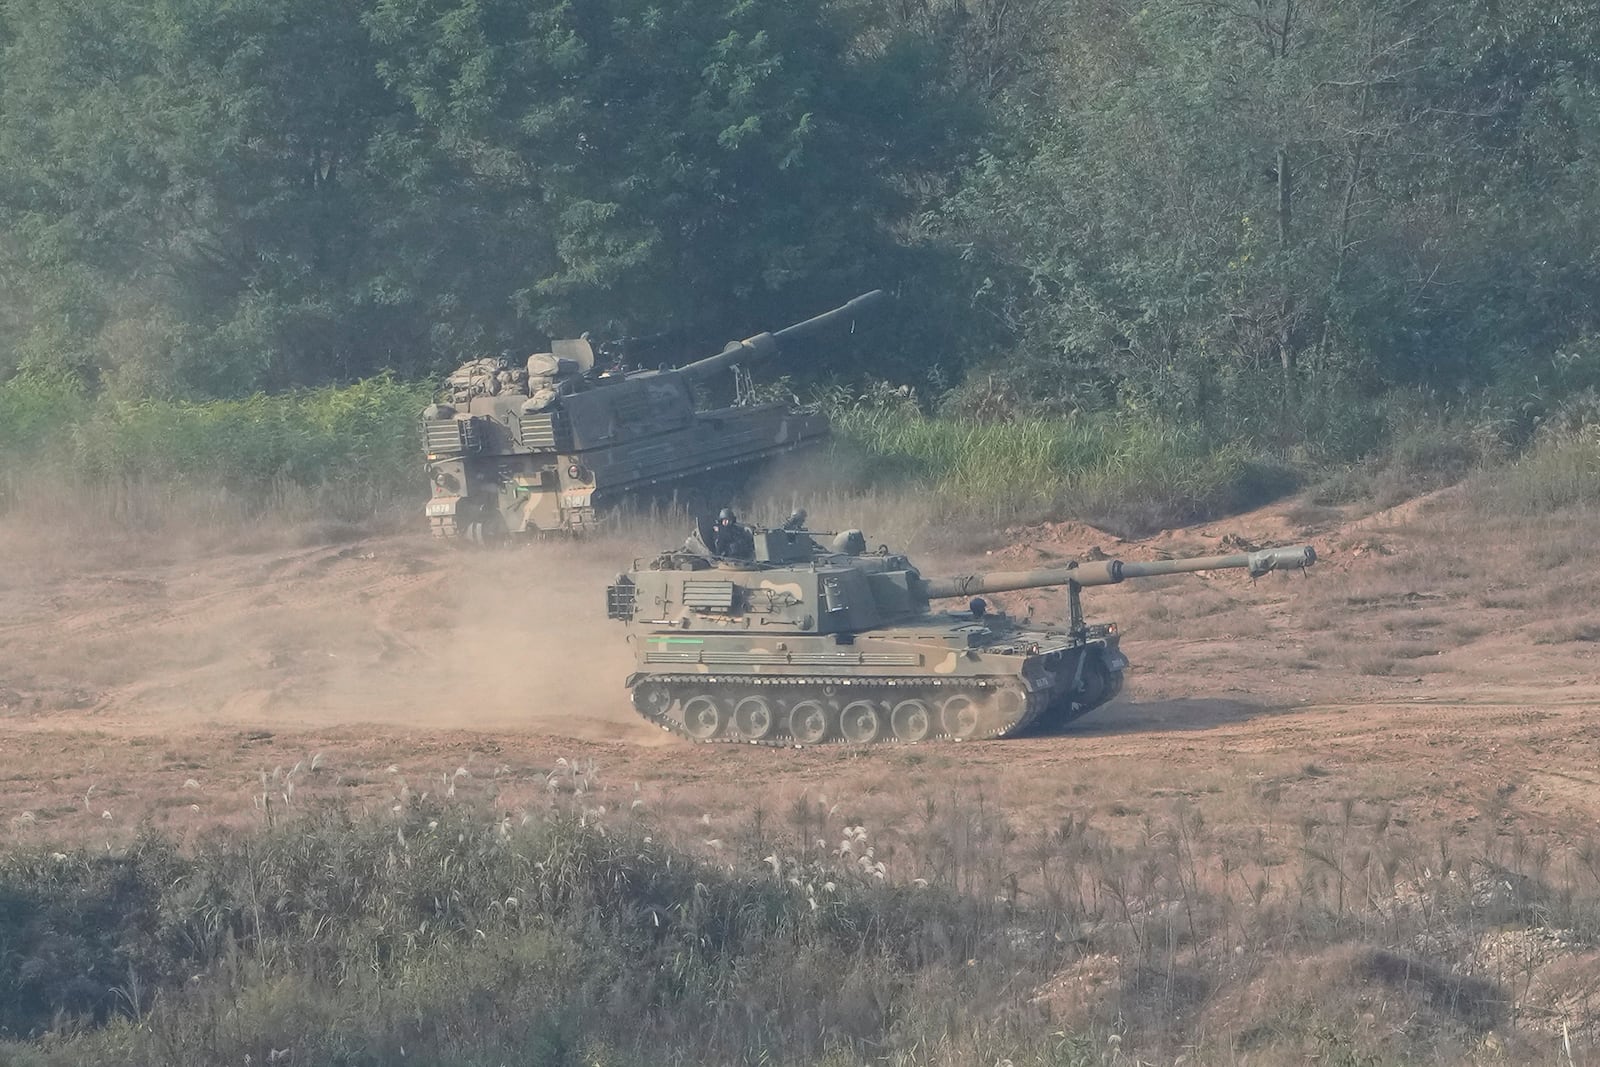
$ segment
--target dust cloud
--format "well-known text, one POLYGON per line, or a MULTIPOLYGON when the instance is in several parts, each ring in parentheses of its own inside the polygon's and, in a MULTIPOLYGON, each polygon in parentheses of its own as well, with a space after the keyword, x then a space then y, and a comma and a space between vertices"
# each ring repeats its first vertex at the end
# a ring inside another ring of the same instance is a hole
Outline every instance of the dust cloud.
POLYGON ((524 726, 575 737, 657 739, 664 735, 643 723, 633 711, 623 684, 634 665, 626 627, 605 617, 605 588, 630 562, 614 539, 527 545, 509 549, 400 553, 400 569, 419 568, 427 575, 374 606, 373 623, 380 646, 376 659, 329 673, 322 690, 321 722, 356 714, 370 721, 475 729, 514 729, 524 726))
POLYGON ((365 724, 422 729, 530 730, 571 737, 659 742, 665 735, 636 717, 623 684, 633 665, 626 627, 605 618, 605 587, 653 537, 674 537, 665 530, 624 537, 534 544, 496 550, 461 549, 412 533, 309 546, 257 542, 201 553, 100 544, 72 552, 41 532, 10 529, 6 543, 31 565, 12 570, 0 588, 0 714, 43 722, 57 715, 90 716, 104 726, 158 732, 172 726, 214 724, 253 729, 365 724))

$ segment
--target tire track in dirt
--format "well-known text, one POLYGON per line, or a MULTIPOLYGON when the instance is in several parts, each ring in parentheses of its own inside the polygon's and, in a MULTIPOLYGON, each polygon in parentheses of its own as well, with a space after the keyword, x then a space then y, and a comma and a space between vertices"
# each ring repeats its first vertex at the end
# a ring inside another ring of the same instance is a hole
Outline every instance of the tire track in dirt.
MULTIPOLYGON (((1154 730, 1134 737, 1122 732, 1139 724, 1096 726, 1086 723, 1079 740, 1082 760, 1160 761, 1170 759, 1173 742, 1183 740, 1225 765, 1230 758, 1292 754, 1300 758, 1356 760, 1369 768, 1395 767, 1403 774, 1452 774, 1463 783, 1451 789, 1456 799, 1490 808, 1520 784, 1545 792, 1538 807, 1522 811, 1520 817, 1570 837, 1586 835, 1600 820, 1600 779, 1591 769, 1600 764, 1600 743, 1589 721, 1597 702, 1581 698, 1550 699, 1547 693, 1531 688, 1515 699, 1442 700, 1438 699, 1319 704, 1288 709, 1264 709, 1260 716, 1196 730, 1154 730), (1429 760, 1426 752, 1447 750, 1448 759, 1429 760), (1543 732, 1529 736, 1529 725, 1541 726, 1543 732)), ((1118 707, 1112 704, 1102 714, 1114 718, 1118 707)))

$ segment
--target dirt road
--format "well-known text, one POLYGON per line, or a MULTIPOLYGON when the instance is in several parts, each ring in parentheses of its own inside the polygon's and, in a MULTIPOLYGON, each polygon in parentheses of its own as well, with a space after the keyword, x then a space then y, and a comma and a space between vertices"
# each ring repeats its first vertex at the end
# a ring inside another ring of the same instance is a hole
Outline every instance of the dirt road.
MULTIPOLYGON (((157 558, 122 568, 93 553, 48 552, 13 570, 0 588, 0 823, 21 839, 116 839, 146 820, 182 833, 254 821, 267 809, 335 800, 372 809, 412 792, 484 793, 509 810, 572 784, 681 816, 710 840, 747 818, 754 802, 779 811, 805 795, 889 824, 952 792, 994 799, 1020 828, 1090 813, 1112 834, 1173 803, 1198 804, 1212 823, 1257 828, 1281 812, 1358 798, 1413 826, 1457 835, 1490 821, 1577 841, 1600 817, 1600 676, 1581 614, 1586 578, 1578 561, 1492 577, 1444 508, 1440 515, 1392 514, 1353 523, 1335 514, 1296 522, 1279 509, 1127 545, 1073 523, 1013 532, 1014 547, 940 562, 973 568, 1061 558, 1096 546, 1128 559, 1308 536, 1323 558, 1311 577, 1274 575, 1255 583, 1229 572, 1089 591, 1091 616, 1120 620, 1135 669, 1123 697, 1058 736, 1008 742, 793 751, 688 746, 647 726, 633 715, 620 683, 630 662, 622 628, 603 619, 603 586, 635 545, 545 546, 489 555, 462 554, 410 536, 327 546, 157 558)), ((1058 594, 1003 597, 1011 610, 1056 611, 1058 594)), ((1555 558, 1577 530, 1548 529, 1530 550, 1555 558)))

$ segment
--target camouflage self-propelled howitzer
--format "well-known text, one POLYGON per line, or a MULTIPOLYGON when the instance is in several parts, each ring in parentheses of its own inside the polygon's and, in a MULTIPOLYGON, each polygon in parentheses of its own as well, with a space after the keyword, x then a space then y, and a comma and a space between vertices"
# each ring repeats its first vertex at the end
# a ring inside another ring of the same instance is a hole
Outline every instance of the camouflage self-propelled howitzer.
POLYGON ((425 509, 435 536, 482 540, 552 531, 581 531, 596 524, 600 509, 633 494, 687 489, 697 480, 748 469, 784 453, 825 440, 830 429, 826 415, 787 403, 742 403, 710 410, 698 409, 693 386, 732 367, 773 356, 791 344, 837 324, 847 324, 885 297, 879 289, 804 322, 728 344, 721 352, 676 369, 630 370, 597 367, 595 351, 587 340, 555 341, 551 352, 530 355, 524 368, 493 358, 466 363, 448 378, 446 399, 423 410, 423 430, 432 495, 425 509))
POLYGON ((775 530, 753 529, 741 560, 712 555, 713 531, 702 528, 684 546, 619 576, 608 592, 608 616, 630 623, 638 670, 626 680, 636 708, 647 720, 695 741, 796 745, 1009 737, 1058 727, 1115 698, 1127 669, 1115 624, 1084 620, 1080 589, 1161 575, 1224 569, 1245 569, 1253 576, 1311 566, 1316 552, 1308 546, 1153 562, 1098 561, 1030 572, 1001 572, 957 577, 924 577, 907 557, 882 547, 869 554, 859 530, 831 536, 804 531, 802 518, 775 530), (1056 627, 990 612, 980 594, 1064 585, 1069 617, 1056 627), (971 597, 965 610, 935 612, 931 601, 971 597))

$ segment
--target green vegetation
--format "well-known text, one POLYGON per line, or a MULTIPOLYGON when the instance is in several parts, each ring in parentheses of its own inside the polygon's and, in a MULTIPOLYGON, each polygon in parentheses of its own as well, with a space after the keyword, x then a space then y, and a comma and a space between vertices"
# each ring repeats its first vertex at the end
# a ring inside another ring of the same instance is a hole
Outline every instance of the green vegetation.
POLYGON ((720 344, 724 325, 860 287, 895 251, 880 223, 903 212, 909 197, 891 180, 910 168, 948 170, 964 107, 937 86, 928 50, 902 47, 864 51, 851 40, 871 28, 824 0, 684 0, 663 6, 650 1, 257 0, 247 3, 175 0, 14 0, 0 7, 0 268, 8 298, 0 313, 0 374, 15 366, 68 373, 123 395, 230 396, 365 377, 387 368, 411 377, 509 347, 531 352, 545 331, 651 332, 687 322, 710 328, 720 344))
POLYGON ((417 413, 428 400, 430 389, 373 378, 354 386, 205 403, 138 401, 111 404, 92 410, 71 429, 71 460, 74 470, 89 480, 217 484, 246 495, 262 494, 279 480, 310 487, 334 478, 356 511, 368 511, 394 497, 415 495, 418 469, 417 413))
POLYGON ((679 359, 875 285, 897 296, 848 346, 817 344, 793 357, 799 375, 856 389, 885 380, 927 398, 916 413, 854 412, 845 423, 867 456, 998 513, 1062 507, 1132 529, 1242 506, 1287 483, 1336 475, 1326 495, 1396 497, 1515 451, 1600 385, 1596 183, 1600 26, 1580 0, 1270 0, 1107 8, 1072 0, 741 0, 534 0, 199 0, 13 0, 0 5, 0 292, 0 456, 10 468, 46 450, 88 482, 213 485, 267 496, 349 478, 346 512, 413 491, 381 405, 411 406, 399 384, 300 394, 390 374, 419 383, 468 356, 537 350, 550 335, 651 336, 653 358, 679 359), (348 401, 354 426, 329 430, 322 417, 348 401), (1387 457, 1432 435, 1431 452, 1387 457))
POLYGON ((588 329, 603 337, 673 332, 665 347, 682 356, 878 284, 896 293, 893 311, 850 347, 818 346, 796 362, 809 373, 957 387, 949 406, 987 418, 1074 412, 1140 417, 1275 451, 1383 446, 1359 429, 1395 389, 1413 390, 1437 410, 1491 401, 1516 420, 1551 411, 1579 381, 1570 365, 1600 331, 1597 191, 1600 31, 1584 0, 1226 0, 1113 8, 1070 0, 688 0, 663 7, 652 0, 251 0, 9 0, 0 12, 0 368, 74 378, 93 396, 215 398, 358 380, 386 370, 415 381, 469 356, 535 350, 549 334, 588 329))
POLYGON ((432 390, 379 377, 352 385, 206 402, 92 399, 70 384, 22 375, 0 386, 0 509, 51 510, 73 500, 116 511, 119 520, 160 522, 160 508, 129 510, 129 501, 154 493, 159 503, 210 495, 218 517, 250 519, 292 503, 297 518, 320 517, 356 521, 399 501, 410 501, 422 495, 417 416, 432 390))
POLYGON ((1299 475, 1286 467, 1257 458, 1243 444, 1215 444, 1197 429, 1143 419, 1090 416, 1072 419, 1025 417, 999 422, 959 417, 930 418, 913 409, 855 409, 841 413, 837 426, 848 443, 867 453, 867 467, 884 485, 910 478, 967 510, 997 514, 1066 514, 1133 532, 1239 511, 1293 488, 1299 475))
MULTIPOLYGON (((1473 498, 1488 510, 1521 515, 1600 505, 1600 449, 1583 413, 1543 428, 1521 452, 1506 427, 1493 421, 1438 418, 1406 404, 1372 417, 1363 432, 1388 443, 1354 465, 1312 460, 1147 415, 1020 416, 1000 421, 963 413, 929 417, 908 397, 871 395, 831 405, 839 438, 831 465, 841 489, 874 492, 909 488, 934 492, 960 514, 998 521, 1064 513, 1132 534, 1239 511, 1309 483, 1315 506, 1367 501, 1384 508, 1473 475, 1473 498)), ((164 508, 186 508, 201 498, 210 518, 253 520, 275 512, 295 521, 319 518, 355 523, 394 505, 409 513, 422 495, 416 415, 432 389, 383 377, 348 385, 208 402, 92 398, 71 382, 25 375, 0 385, 0 509, 80 506, 119 522, 162 526, 164 508)))
MULTIPOLYGON (((1229 511, 1308 483, 1314 505, 1398 501, 1461 479, 1485 516, 1600 508, 1600 24, 1587 0, 1171 0, 1126 5, 1037 0, 0 0, 0 512, 156 526, 198 503, 205 517, 358 520, 422 496, 415 418, 440 370, 471 356, 538 350, 551 335, 655 336, 664 359, 684 357, 878 285, 897 298, 849 344, 798 352, 792 368, 813 386, 841 382, 839 468, 859 460, 859 485, 904 487, 996 517, 1063 511, 1131 531, 1229 511)), ((989 815, 930 814, 917 874, 880 881, 838 855, 753 828, 730 869, 661 844, 628 820, 557 811, 515 826, 483 812, 405 809, 395 821, 308 820, 182 851, 155 837, 113 853, 0 853, 0 1064, 94 1064, 309 1063, 1096 1063, 1129 1059, 1107 1037, 1189 1062, 1463 1062, 1533 994, 1484 938, 1559 927, 1583 945, 1600 936, 1593 846, 1564 874, 1495 837, 1471 857, 1413 840, 1353 805, 1302 824, 1302 848, 1265 863, 1257 845, 1212 835, 1185 812, 1119 846, 1078 821, 1046 829, 1026 863, 995 845, 1022 832, 989 815), (1114 995, 1075 1030, 1052 1023, 1048 982, 1096 954, 1115 960, 1114 995), (1237 1016, 1194 1024, 1231 989, 1237 1016), (1376 1002, 1396 1013, 1349 1037, 1376 1002)), ((1595 622, 1582 618, 1538 639, 1592 642, 1595 622)), ((1509 1054, 1558 1062, 1547 1033, 1509 1054)), ((1398 669, 1392 656, 1357 665, 1375 676, 1398 669)))
MULTIPOLYGON (((517 821, 485 811, 414 807, 397 820, 354 823, 336 813, 295 821, 256 836, 217 838, 188 856, 152 836, 113 856, 10 851, 0 858, 0 942, 17 965, 0 972, 0 1034, 43 1039, 0 1047, 0 1061, 19 1064, 102 1063, 176 1065, 275 1060, 286 1049, 296 1062, 492 1064, 509 1057, 549 1064, 775 1063, 858 1062, 873 1047, 964 1047, 966 1018, 943 1011, 942 999, 972 997, 991 1008, 1013 958, 990 908, 949 892, 883 888, 849 862, 786 861, 782 878, 759 859, 742 859, 733 872, 658 843, 631 817, 607 828, 594 812, 560 811, 517 821)), ((988 1038, 1023 1043, 1021 1026, 979 1023, 988 1038)))
MULTIPOLYGON (((97 491, 225 493, 240 517, 256 517, 287 506, 350 522, 422 495, 416 414, 429 398, 430 389, 381 378, 339 387, 218 401, 90 400, 75 388, 22 377, 0 385, 0 409, 9 414, 0 451, 13 461, 0 479, 0 503, 22 506, 37 494, 83 494, 98 501, 97 491)), ((895 407, 841 406, 835 411, 845 488, 878 490, 910 484, 938 491, 970 514, 1006 517, 1064 511, 1132 531, 1239 510, 1295 485, 1296 472, 1260 460, 1241 445, 1215 445, 1197 430, 1145 420, 1090 416, 1070 419, 1024 418, 1003 422, 925 416, 911 403, 895 407)))
POLYGON ((1473 485, 1475 502, 1484 510, 1495 514, 1534 515, 1570 508, 1600 509, 1600 438, 1591 427, 1587 432, 1551 435, 1509 465, 1486 474, 1473 485))

